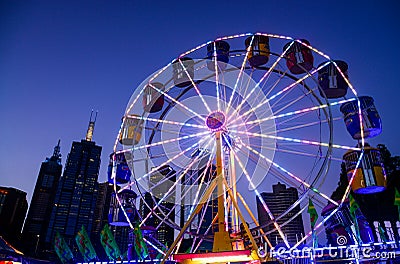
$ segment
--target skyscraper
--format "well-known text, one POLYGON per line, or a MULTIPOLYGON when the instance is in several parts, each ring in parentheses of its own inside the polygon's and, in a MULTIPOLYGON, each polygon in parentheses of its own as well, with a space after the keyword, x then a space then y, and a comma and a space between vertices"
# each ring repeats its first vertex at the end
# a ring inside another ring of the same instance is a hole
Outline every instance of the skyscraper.
POLYGON ((108 182, 98 183, 98 193, 96 201, 96 204, 93 217, 93 226, 91 236, 91 240, 96 251, 102 259, 106 259, 105 253, 100 242, 100 234, 105 224, 108 224, 108 214, 109 212, 111 199, 113 191, 113 185, 108 182))
POLYGON ((168 191, 171 187, 173 183, 176 179, 175 172, 171 167, 166 165, 161 167, 155 172, 150 175, 150 184, 154 187, 151 194, 147 192, 145 193, 145 197, 144 199, 147 205, 147 207, 141 200, 140 208, 140 212, 144 218, 151 213, 150 219, 146 221, 146 225, 149 225, 157 228, 157 240, 166 245, 171 245, 174 240, 174 228, 173 228, 164 222, 169 220, 173 222, 175 218, 175 211, 173 211, 174 205, 172 202, 175 198, 175 194, 172 193, 168 201, 162 201, 158 209, 154 210, 154 212, 150 212, 150 208, 153 208, 168 191), (169 180, 161 184, 158 183, 167 177, 169 180), (167 217, 160 211, 164 212, 169 212, 167 217))
POLYGON ((51 213, 49 227, 46 237, 46 242, 49 250, 53 250, 53 243, 55 235, 57 231, 63 236, 68 244, 72 247, 75 245, 74 238, 83 225, 90 235, 93 229, 93 217, 95 209, 98 187, 97 183, 100 165, 101 147, 96 145, 92 140, 93 131, 96 117, 93 122, 91 117, 87 133, 86 138, 78 142, 73 142, 70 152, 68 155, 64 171, 59 183, 57 190, 54 207, 51 213))
POLYGON ((26 193, 18 189, 7 187, 0 187, 0 235, 7 241, 12 244, 14 244, 20 239, 21 231, 27 211, 28 205, 26 197, 26 193))
MULTIPOLYGON (((298 193, 296 188, 291 187, 287 188, 284 184, 279 183, 273 186, 273 193, 262 192, 261 196, 271 211, 274 216, 278 216, 285 212, 290 206, 298 200, 298 193)), ((278 220, 278 224, 280 224, 283 232, 287 237, 288 242, 294 244, 304 235, 304 228, 301 213, 284 226, 281 225, 300 212, 300 206, 296 206, 294 209, 278 220)), ((261 226, 265 225, 271 221, 261 202, 256 198, 257 203, 258 219, 261 226)), ((283 241, 277 231, 275 231, 268 235, 267 236, 273 246, 283 242, 283 241)), ((275 228, 271 223, 264 228, 265 233, 275 228)))
POLYGON ((47 230, 49 226, 49 217, 51 214, 54 204, 54 200, 62 170, 60 148, 60 140, 54 150, 53 155, 42 163, 36 183, 23 232, 23 241, 25 250, 25 254, 32 256, 40 256, 43 248, 43 242, 45 239, 47 230))

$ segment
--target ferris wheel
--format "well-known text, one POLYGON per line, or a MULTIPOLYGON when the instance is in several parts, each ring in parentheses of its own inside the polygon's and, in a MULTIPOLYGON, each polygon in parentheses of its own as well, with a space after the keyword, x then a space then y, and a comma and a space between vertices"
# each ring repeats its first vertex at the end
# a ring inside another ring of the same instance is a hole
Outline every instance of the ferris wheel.
MULTIPOLYGON (((307 40, 262 33, 248 33, 219 38, 200 45, 181 54, 170 63, 145 79, 134 91, 126 109, 111 158, 112 171, 111 177, 115 185, 116 196, 125 221, 133 228, 133 221, 137 221, 150 232, 164 231, 151 246, 160 249, 168 242, 168 254, 179 251, 184 238, 190 241, 184 250, 188 252, 198 252, 208 243, 213 243, 213 252, 243 247, 244 236, 254 248, 260 247, 259 236, 270 247, 275 247, 278 241, 289 248, 312 241, 307 212, 310 200, 320 212, 327 204, 339 209, 352 186, 362 159, 366 138, 379 134, 381 126, 363 113, 365 109, 374 110, 372 97, 359 97, 348 79, 348 66, 344 61, 334 60, 311 45, 307 40), (341 200, 329 198, 339 179, 340 167, 345 153, 356 153, 354 162, 356 168, 349 180, 350 184, 341 200), (286 208, 278 210, 265 197, 264 193, 272 193, 276 184, 297 191, 286 208), (291 222, 301 219, 305 231, 294 238, 287 231, 291 222), (127 200, 136 198, 136 192, 140 198, 140 214, 135 217, 127 200), (262 223, 259 219, 263 214, 267 220, 262 223)), ((385 182, 374 182, 363 189, 372 191, 371 187, 384 188, 385 182)), ((319 217, 315 229, 319 232, 323 231, 323 218, 319 217)))

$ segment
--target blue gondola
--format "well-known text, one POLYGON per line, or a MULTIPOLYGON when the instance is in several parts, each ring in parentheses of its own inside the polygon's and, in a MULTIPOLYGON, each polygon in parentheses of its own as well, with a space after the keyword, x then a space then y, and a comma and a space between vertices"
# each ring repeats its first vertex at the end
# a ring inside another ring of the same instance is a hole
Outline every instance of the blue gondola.
POLYGON ((217 61, 217 66, 219 70, 223 70, 227 67, 226 66, 229 61, 229 57, 230 45, 225 41, 219 40, 221 41, 218 41, 212 42, 207 45, 207 58, 209 59, 207 62, 207 66, 209 70, 214 71, 215 71, 215 57, 217 61))
MULTIPOLYGON (((322 97, 324 93, 327 98, 331 99, 335 98, 339 98, 345 96, 347 92, 348 88, 348 84, 332 62, 329 63, 329 64, 322 68, 318 72, 318 80, 320 88, 323 92, 323 94, 320 90, 322 97)), ((334 61, 346 78, 348 79, 348 66, 346 62, 338 60, 334 61)), ((324 62, 317 67, 320 67, 324 62)))
MULTIPOLYGON (((362 121, 364 136, 364 138, 370 138, 379 135, 382 131, 382 126, 381 119, 375 106, 373 98, 368 96, 360 96, 359 98, 361 109, 362 121)), ((361 128, 359 116, 358 105, 358 101, 354 100, 341 105, 340 110, 343 114, 346 127, 348 131, 354 139, 361 139, 361 128)))
POLYGON ((182 57, 184 58, 180 58, 173 62, 172 66, 173 70, 173 75, 174 85, 178 87, 183 88, 188 86, 192 84, 192 80, 194 79, 194 62, 191 58, 187 57, 182 57))
POLYGON ((135 202, 137 195, 133 190, 125 189, 117 194, 113 193, 112 199, 112 203, 108 217, 109 224, 115 226, 129 226, 129 221, 133 223, 138 220, 138 216, 137 211, 135 206, 135 202), (122 204, 122 207, 116 198, 116 195, 118 195, 118 198, 122 204))
POLYGON ((113 166, 115 166, 115 180, 117 184, 124 184, 130 181, 131 173, 130 169, 126 160, 125 155, 124 153, 119 153, 115 154, 111 154, 110 157, 110 161, 108 167, 108 182, 113 184, 114 182, 113 170, 113 166))

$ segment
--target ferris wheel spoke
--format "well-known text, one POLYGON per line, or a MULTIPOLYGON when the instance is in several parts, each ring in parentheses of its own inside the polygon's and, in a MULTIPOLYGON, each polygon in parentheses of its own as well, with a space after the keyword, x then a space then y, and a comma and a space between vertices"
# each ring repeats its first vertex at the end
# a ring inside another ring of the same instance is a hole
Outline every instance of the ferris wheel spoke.
MULTIPOLYGON (((297 103, 301 100, 305 98, 314 92, 317 89, 312 89, 295 99, 288 102, 284 104, 284 106, 279 109, 275 110, 274 113, 275 114, 277 114, 288 108, 293 105, 297 103)), ((286 93, 284 96, 280 97, 281 98, 270 107, 273 108, 275 107, 277 102, 284 98, 285 96, 289 94, 290 93, 286 93)))
POLYGON ((246 148, 254 153, 264 159, 272 165, 277 168, 284 172, 284 173, 294 179, 300 183, 304 184, 306 187, 310 189, 317 194, 336 205, 337 205, 337 202, 333 200, 327 195, 321 192, 317 189, 301 179, 278 164, 275 162, 269 159, 261 153, 253 148, 245 144, 242 145, 246 147, 246 148))
MULTIPOLYGON (((190 213, 191 215, 193 211, 197 202, 199 197, 200 191, 209 168, 211 169, 211 174, 212 172, 212 161, 214 158, 213 154, 212 156, 211 154, 208 159, 206 167, 202 173, 201 177, 200 184, 196 192, 192 207, 191 206, 190 213)), ((214 153, 215 149, 215 146, 214 146, 211 152, 212 153, 214 153)))
POLYGON ((189 151, 193 149, 197 146, 199 145, 206 140, 210 140, 211 138, 212 137, 208 136, 201 139, 197 142, 185 149, 185 150, 178 152, 178 154, 169 159, 158 166, 153 168, 151 171, 145 174, 141 177, 137 179, 139 181, 144 179, 153 173, 157 171, 162 167, 166 165, 167 165, 180 157, 189 151))
POLYGON ((268 77, 278 64, 280 60, 284 57, 286 53, 292 45, 291 43, 283 52, 275 61, 272 65, 251 90, 247 95, 242 101, 237 108, 237 112, 240 112, 240 110, 245 102, 247 102, 257 88, 259 88, 261 83, 265 80, 264 79, 268 77))
MULTIPOLYGON (((278 64, 280 60, 284 57, 286 53, 292 45, 291 43, 284 51, 275 61, 272 65, 267 71, 250 91, 242 101, 239 105, 236 110, 239 113, 244 103, 247 102, 257 88, 259 88, 261 83, 270 75, 273 70, 278 64)), ((256 106, 254 110, 255 110, 260 106, 256 106)), ((228 118, 228 122, 230 121, 228 118)), ((236 120, 232 121, 235 122, 236 120)))
MULTIPOLYGON (((214 62, 215 78, 216 92, 217 108, 219 112, 221 110, 220 101, 219 81, 218 70, 219 72, 217 57, 216 41, 214 41, 213 44, 213 52, 214 62)), ((211 112, 211 110, 208 111, 211 112)))
MULTIPOLYGON (((320 125, 324 123, 328 123, 328 120, 324 119, 325 120, 321 120, 313 122, 306 123, 298 125, 285 128, 278 129, 274 132, 277 133, 278 133, 290 131, 298 129, 300 129, 317 125, 320 125)), ((288 122, 298 118, 302 116, 300 114, 288 119, 287 119, 276 124, 279 126, 284 124, 288 122)), ((331 120, 332 122, 336 121, 344 119, 341 117, 336 117, 331 120)), ((306 114, 305 112, 304 115, 306 114)))
POLYGON ((287 247, 289 247, 289 244, 286 238, 279 225, 276 221, 274 216, 267 205, 263 198, 254 185, 249 174, 247 170, 243 165, 236 153, 233 151, 230 152, 233 154, 235 159, 242 170, 248 181, 262 205, 264 209, 267 213, 270 218, 273 222, 276 229, 287 247))
POLYGON ((203 131, 205 132, 200 132, 195 134, 191 134, 180 137, 164 140, 149 144, 139 146, 135 146, 130 149, 130 150, 134 151, 142 149, 147 149, 145 148, 153 147, 161 145, 165 145, 167 144, 189 139, 206 135, 207 134, 209 134, 209 131, 203 131))
POLYGON ((138 120, 146 121, 150 121, 155 122, 181 126, 190 127, 200 128, 203 129, 207 127, 205 125, 201 125, 186 123, 174 121, 162 119, 152 118, 148 117, 144 117, 133 115, 129 115, 130 118, 138 120))
MULTIPOLYGON (((166 97, 174 103, 178 105, 187 111, 193 114, 202 120, 205 121, 205 118, 198 113, 194 111, 190 108, 181 102, 177 100, 166 92, 164 91, 163 91, 150 83, 149 85, 158 92, 166 97)), ((201 96, 200 98, 204 100, 203 96, 202 98, 201 96)), ((188 113, 183 111, 183 113, 188 113)))
MULTIPOLYGON (((242 117, 247 115, 253 111, 254 111, 268 103, 280 95, 286 93, 292 89, 292 88, 301 83, 306 79, 313 75, 328 64, 330 62, 328 62, 313 70, 310 73, 306 74, 298 80, 287 86, 278 92, 266 99, 261 103, 254 107, 253 109, 249 110, 241 115, 242 117)), ((315 109, 329 107, 326 105, 320 105, 322 106, 317 106, 317 108, 315 109)), ((232 123, 235 123, 238 119, 237 117, 232 123)), ((297 114, 295 113, 289 112, 292 114, 297 114)), ((274 120, 277 117, 273 117, 274 120)), ((265 119, 268 120, 270 119, 265 119)))
MULTIPOLYGON (((142 220, 142 224, 151 216, 151 212, 158 208, 161 204, 166 198, 169 194, 176 186, 182 179, 187 172, 193 165, 197 160, 198 159, 194 159, 185 169, 176 180, 175 180, 173 184, 163 196, 156 204, 152 209, 150 213, 142 220)), ((163 166, 168 164, 169 162, 168 161, 164 163, 151 171, 155 172, 156 171, 163 166)), ((198 143, 196 143, 187 149, 188 150, 193 149, 194 147, 198 145, 198 143)), ((159 182, 157 186, 158 186, 166 181, 166 179, 164 179, 159 182)), ((211 138, 210 136, 207 146, 211 142, 211 138)), ((202 139, 199 141, 204 141, 208 138, 207 137, 202 139)), ((186 151, 183 152, 177 155, 183 155, 186 151)), ((151 172, 147 174, 149 175, 153 172, 151 172)), ((154 188, 150 188, 151 191, 154 188)), ((144 175, 142 178, 145 177, 144 175)))
POLYGON ((232 101, 237 89, 239 81, 240 80, 245 68, 248 57, 251 49, 254 38, 254 34, 251 38, 250 43, 246 50, 246 53, 242 62, 242 64, 240 70, 236 79, 234 87, 228 102, 228 104, 226 108, 228 113, 229 113, 229 109, 230 111, 232 101))
MULTIPOLYGON (((175 211, 178 206, 181 207, 181 204, 175 203, 174 204, 172 207, 173 208, 168 208, 168 212, 165 216, 164 214, 164 219, 162 219, 162 220, 156 228, 158 230, 163 223, 164 222, 168 219, 172 212, 176 213, 175 211)), ((189 187, 186 192, 183 192, 181 196, 181 200, 183 200, 189 192, 195 185, 194 186, 195 181, 194 183, 189 185, 189 187)), ((187 186, 187 183, 193 178, 193 174, 192 176, 186 179, 185 180, 183 184, 185 186, 187 186)), ((159 207, 161 206, 160 204, 159 207)), ((174 195, 173 193, 172 195, 174 195)))
MULTIPOLYGON (((205 100, 203 96, 198 87, 194 81, 192 77, 187 70, 185 65, 183 63, 180 57, 179 59, 178 59, 181 65, 181 66, 185 72, 185 73, 189 79, 191 83, 198 95, 202 102, 204 106, 207 110, 209 112, 211 112, 211 110, 209 106, 205 100)), ((204 117, 203 118, 205 121, 204 117)))
MULTIPOLYGON (((207 136, 209 137, 202 138, 199 142, 194 143, 193 145, 189 147, 185 150, 177 155, 176 156, 180 155, 179 156, 179 157, 188 151, 195 148, 198 145, 203 141, 204 141, 208 139, 208 143, 204 146, 206 147, 211 144, 212 140, 211 136, 207 136)), ((174 182, 177 183, 181 181, 181 180, 190 169, 192 169, 193 165, 198 161, 199 157, 197 157, 194 159, 188 164, 180 175, 178 179, 174 182)), ((161 184, 165 182, 167 180, 165 179, 164 179, 157 183, 160 184, 161 184)), ((159 166, 160 167, 161 167, 165 165, 169 165, 167 164, 169 163, 159 166)), ((150 188, 151 191, 154 188, 150 188)), ((176 184, 173 185, 173 186, 174 187, 176 184)), ((173 161, 172 159, 171 162, 173 161)))
MULTIPOLYGON (((316 153, 310 153, 293 150, 286 149, 280 148, 275 148, 275 151, 296 155, 305 156, 313 158, 325 158, 328 156, 321 156, 320 154, 316 153)), ((336 161, 343 162, 343 159, 339 158, 335 158, 335 157, 330 156, 327 158, 329 158, 336 161)), ((263 147, 264 149, 273 150, 273 148, 263 147)), ((294 148, 297 149, 299 148, 294 148)))
POLYGON ((347 146, 335 144, 326 143, 322 142, 307 140, 285 137, 270 135, 263 134, 257 133, 247 132, 236 130, 231 130, 231 132, 246 135, 258 137, 273 139, 298 143, 310 145, 314 145, 318 146, 329 147, 348 150, 354 150, 359 151, 362 149, 360 148, 347 146))
POLYGON ((242 123, 243 124, 236 124, 230 125, 231 128, 244 126, 246 125, 257 124, 261 123, 265 121, 291 116, 299 114, 307 113, 321 109, 328 108, 328 107, 356 100, 353 98, 349 99, 343 100, 329 104, 324 104, 312 107, 310 107, 298 110, 285 113, 277 115, 270 116, 268 117, 255 120, 242 123))
MULTIPOLYGON (((274 167, 270 167, 262 163, 259 163, 259 159, 258 161, 259 156, 254 153, 250 153, 249 156, 249 157, 253 162, 259 166, 263 167, 265 170, 269 172, 273 175, 278 179, 282 180, 285 183, 290 185, 291 186, 298 186, 298 184, 299 182, 292 178, 289 178, 282 173, 282 171, 278 170, 274 167)), ((268 162, 264 159, 261 160, 268 162)))

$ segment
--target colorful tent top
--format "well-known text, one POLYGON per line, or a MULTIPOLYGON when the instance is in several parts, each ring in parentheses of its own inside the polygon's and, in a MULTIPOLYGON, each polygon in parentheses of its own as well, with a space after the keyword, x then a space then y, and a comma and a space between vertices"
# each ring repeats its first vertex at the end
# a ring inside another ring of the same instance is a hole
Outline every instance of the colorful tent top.
POLYGON ((81 229, 77 234, 75 238, 75 240, 81 253, 83 257, 86 262, 92 261, 97 259, 97 256, 93 246, 90 240, 86 231, 85 226, 84 228, 83 224, 81 229))
POLYGON ((135 241, 135 245, 134 243, 135 250, 138 256, 138 259, 143 259, 147 258, 148 254, 148 251, 146 243, 144 241, 143 237, 139 224, 139 222, 136 222, 134 229, 135 241))
POLYGON ((121 258, 121 253, 119 248, 114 238, 108 225, 107 223, 102 230, 100 234, 100 240, 103 247, 107 255, 110 260, 120 260, 121 258))
POLYGON ((56 232, 55 238, 55 242, 54 247, 57 254, 62 263, 65 263, 70 261, 73 259, 73 255, 70 249, 66 243, 64 239, 59 233, 60 232, 56 232))

